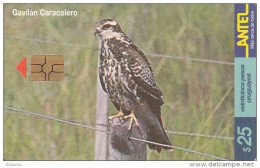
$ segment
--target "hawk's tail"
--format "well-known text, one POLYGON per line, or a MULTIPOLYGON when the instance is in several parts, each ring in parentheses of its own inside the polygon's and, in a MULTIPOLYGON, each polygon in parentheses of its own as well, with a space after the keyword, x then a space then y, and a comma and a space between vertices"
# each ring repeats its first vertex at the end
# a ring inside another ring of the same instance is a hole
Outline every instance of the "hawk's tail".
MULTIPOLYGON (((149 106, 149 111, 152 113, 149 118, 150 118, 148 124, 148 140, 151 141, 162 144, 171 146, 171 144, 167 135, 163 127, 161 116, 161 106, 163 105, 163 101, 161 98, 155 99, 153 97, 149 96, 147 96, 146 99, 149 106)), ((173 151, 173 148, 169 147, 152 144, 148 144, 149 148, 152 149, 157 150, 159 153, 161 150, 162 149, 170 151, 173 151)))
MULTIPOLYGON (((149 125, 148 130, 148 135, 147 140, 150 141, 166 145, 171 145, 171 144, 165 131, 162 126, 158 120, 158 124, 154 123, 156 124, 149 125)), ((148 144, 149 148, 152 149, 157 150, 160 154, 161 149, 163 149, 169 151, 173 151, 173 149, 172 147, 168 147, 152 144, 148 144)))
MULTIPOLYGON (((171 146, 171 144, 164 130, 162 131, 155 127, 151 129, 148 133, 148 141, 150 141, 166 145, 170 145, 171 146)), ((148 144, 149 148, 155 150, 160 153, 161 149, 163 149, 169 151, 173 151, 173 148, 171 147, 167 147, 153 144, 148 144)))
POLYGON ((137 119, 141 119, 143 121, 147 128, 147 140, 150 141, 161 144, 163 144, 164 145, 160 145, 152 144, 148 143, 149 148, 158 151, 159 153, 162 149, 170 151, 173 151, 173 149, 169 140, 164 129, 163 128, 161 117, 161 104, 151 99, 147 99, 145 102, 141 103, 136 103, 135 109, 134 112, 136 116, 137 114, 137 119), (162 146, 165 145, 170 145, 169 147, 167 146, 162 146))
MULTIPOLYGON (((161 104, 151 99, 147 99, 148 101, 142 105, 139 104, 138 108, 141 113, 139 114, 144 116, 140 117, 145 121, 147 128, 147 140, 150 141, 166 145, 171 145, 171 144, 165 131, 163 128, 161 117, 161 104)), ((162 149, 166 150, 171 151, 174 149, 172 147, 162 146, 148 143, 149 148, 155 150, 157 150, 159 153, 162 149)))

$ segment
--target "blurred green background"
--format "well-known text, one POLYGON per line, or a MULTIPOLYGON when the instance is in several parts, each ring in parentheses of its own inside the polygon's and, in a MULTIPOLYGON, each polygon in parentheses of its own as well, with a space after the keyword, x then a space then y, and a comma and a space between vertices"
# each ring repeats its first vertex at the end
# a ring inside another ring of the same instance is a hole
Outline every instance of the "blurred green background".
MULTIPOLYGON (((233 33, 233 16, 234 6, 230 4, 18 4, 4 4, 4 105, 26 110, 83 124, 94 126, 95 122, 97 69, 98 51, 98 39, 93 36, 96 22, 105 18, 114 18, 137 45, 146 53, 152 53, 194 58, 209 59, 234 62, 233 33), (64 56, 65 62, 65 79, 61 82, 34 82, 30 80, 29 68, 26 81, 15 68, 26 55, 28 66, 30 56, 37 54, 60 54, 64 56), (15 8, 19 10, 31 9, 38 10, 42 9, 49 10, 78 10, 78 16, 61 17, 23 16, 13 16, 11 11, 15 8), (62 43, 64 45, 52 44, 47 41, 62 43), (78 44, 73 46, 66 44, 78 44)), ((233 80, 234 66, 159 57, 153 57, 147 54, 152 66, 156 80, 164 95, 165 104, 162 109, 162 117, 165 129, 170 130, 233 137, 234 123, 234 99, 233 80)), ((94 160, 95 132, 87 129, 40 118, 24 115, 4 108, 4 160, 94 160)), ((234 159, 234 149, 232 140, 168 134, 173 145, 211 154, 230 159, 234 159)), ((178 150, 171 152, 163 151, 159 154, 147 148, 147 160, 213 160, 211 158, 178 150)), ((109 109, 110 115, 118 113, 111 103, 109 109)))

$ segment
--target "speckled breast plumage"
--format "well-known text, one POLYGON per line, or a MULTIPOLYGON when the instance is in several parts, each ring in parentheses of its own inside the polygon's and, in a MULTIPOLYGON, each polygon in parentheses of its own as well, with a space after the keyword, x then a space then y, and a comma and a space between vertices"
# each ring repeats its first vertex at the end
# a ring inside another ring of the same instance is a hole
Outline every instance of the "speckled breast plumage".
MULTIPOLYGON (((136 92, 137 86, 134 81, 131 72, 128 67, 127 59, 122 56, 123 55, 113 53, 113 48, 116 47, 110 40, 105 40, 107 41, 102 41, 100 55, 99 74, 102 86, 107 93, 109 97, 114 104, 118 104, 122 110, 123 111, 131 112, 131 111, 136 100, 136 92)), ((125 47, 126 46, 122 46, 122 51, 125 47)))

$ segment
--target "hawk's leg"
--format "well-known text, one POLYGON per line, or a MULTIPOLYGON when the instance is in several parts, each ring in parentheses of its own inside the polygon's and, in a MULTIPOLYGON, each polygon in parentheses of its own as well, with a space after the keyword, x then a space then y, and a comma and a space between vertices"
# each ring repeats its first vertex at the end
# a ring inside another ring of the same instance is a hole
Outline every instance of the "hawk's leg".
POLYGON ((118 114, 111 116, 108 117, 109 120, 113 120, 114 118, 123 117, 124 115, 120 107, 120 110, 118 114))
POLYGON ((129 130, 131 130, 133 122, 133 120, 138 128, 139 126, 139 124, 133 112, 133 111, 128 115, 123 118, 126 119, 130 118, 130 123, 128 129, 129 130))

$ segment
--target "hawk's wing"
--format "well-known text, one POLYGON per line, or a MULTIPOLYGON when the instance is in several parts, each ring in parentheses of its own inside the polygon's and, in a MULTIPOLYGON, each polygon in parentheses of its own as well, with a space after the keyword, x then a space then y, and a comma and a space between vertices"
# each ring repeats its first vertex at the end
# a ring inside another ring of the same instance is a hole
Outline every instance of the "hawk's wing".
POLYGON ((132 74, 136 83, 143 93, 148 95, 157 100, 161 106, 163 103, 161 98, 162 94, 161 90, 160 89, 157 85, 154 79, 154 75, 153 75, 151 67, 149 62, 148 61, 148 60, 141 50, 139 50, 133 43, 129 48, 127 52, 128 58, 128 66, 131 71, 132 74))
POLYGON ((161 106, 164 104, 162 98, 162 93, 160 89, 157 85, 154 78, 150 64, 148 60, 142 51, 137 48, 134 44, 130 45, 130 46, 127 51, 128 57, 128 66, 138 87, 138 91, 136 92, 140 91, 142 95, 148 103, 150 106, 151 111, 155 114, 158 120, 162 127, 161 112, 161 106))

